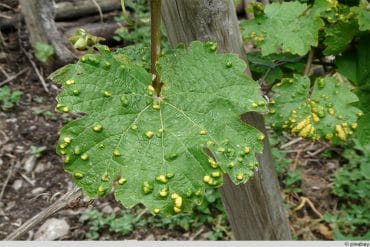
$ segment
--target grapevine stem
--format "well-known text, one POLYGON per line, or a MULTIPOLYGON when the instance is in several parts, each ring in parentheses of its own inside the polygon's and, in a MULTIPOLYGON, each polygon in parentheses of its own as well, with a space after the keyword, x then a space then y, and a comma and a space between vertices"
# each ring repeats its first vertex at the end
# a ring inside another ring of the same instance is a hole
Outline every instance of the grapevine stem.
POLYGON ((155 77, 152 83, 152 84, 156 91, 157 95, 161 94, 160 93, 161 85, 160 78, 157 72, 156 68, 156 64, 159 58, 161 50, 160 43, 160 36, 161 10, 161 0, 151 0, 150 2, 151 24, 151 73, 156 76, 155 77))
POLYGON ((307 76, 308 76, 310 72, 311 66, 313 59, 314 54, 314 50, 312 47, 308 55, 307 61, 305 66, 304 75, 307 76))

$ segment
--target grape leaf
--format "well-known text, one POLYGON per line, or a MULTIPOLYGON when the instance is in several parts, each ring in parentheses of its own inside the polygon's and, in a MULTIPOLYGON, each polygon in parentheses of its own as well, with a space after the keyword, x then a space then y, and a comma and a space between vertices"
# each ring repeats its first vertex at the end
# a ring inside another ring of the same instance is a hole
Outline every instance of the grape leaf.
POLYGON ((265 7, 264 11, 264 15, 258 15, 255 19, 245 21, 241 24, 243 37, 247 40, 251 40, 255 41, 256 45, 260 46, 263 57, 272 53, 285 52, 301 55, 305 55, 310 50, 311 46, 317 46, 318 42, 318 32, 320 27, 324 25, 323 21, 316 15, 306 14, 307 5, 297 2, 285 2, 281 3, 273 3, 265 7))
POLYGON ((114 186, 115 196, 126 208, 141 203, 155 213, 172 214, 191 210, 194 203, 200 203, 205 188, 221 186, 223 173, 228 173, 235 184, 245 183, 253 174, 258 164, 254 154, 262 151, 264 134, 240 121, 240 114, 247 111, 262 111, 265 107, 257 83, 244 75, 246 64, 236 55, 230 54, 216 55, 216 44, 210 43, 192 42, 188 49, 178 48, 171 54, 162 57, 157 65, 163 85, 160 97, 156 96, 151 85, 152 76, 140 66, 134 64, 122 53, 111 53, 102 46, 97 46, 100 54, 85 54, 77 64, 68 65, 51 74, 51 79, 63 85, 63 90, 57 97, 58 102, 57 109, 64 112, 82 112, 86 115, 66 125, 61 131, 57 149, 58 154, 64 155, 65 170, 73 175, 75 183, 82 188, 90 196, 102 196, 109 192, 114 186), (206 147, 212 154, 206 155, 206 147))
POLYGON ((149 70, 150 66, 150 50, 149 48, 144 46, 140 43, 137 44, 128 46, 125 46, 127 47, 117 49, 116 52, 127 56, 133 63, 140 65, 144 68, 148 70, 149 70))
POLYGON ((324 51, 324 55, 335 55, 345 50, 351 42, 354 37, 358 32, 358 25, 356 20, 352 19, 345 22, 340 21, 325 28, 325 39, 324 43, 326 47, 324 51))
POLYGON ((365 90, 370 91, 370 43, 369 45, 370 34, 365 34, 367 35, 363 35, 356 46, 356 50, 349 50, 340 55, 336 57, 335 64, 337 67, 337 71, 342 74, 350 80, 361 90, 365 90))
POLYGON ((336 58, 335 63, 337 67, 337 71, 347 77, 355 86, 355 91, 359 99, 357 106, 364 112, 364 116, 358 121, 358 129, 356 134, 356 138, 359 139, 360 143, 364 145, 370 142, 370 126, 369 122, 370 116, 370 46, 368 41, 370 37, 369 33, 360 37, 360 40, 356 46, 356 50, 349 50, 344 53, 336 58))
POLYGON ((353 7, 350 9, 357 14, 357 16, 359 28, 360 31, 365 31, 370 30, 370 4, 369 2, 365 0, 361 0, 359 6, 353 7))
POLYGON ((317 78, 312 89, 310 86, 310 82, 309 78, 305 76, 295 75, 294 78, 290 78, 284 79, 273 87, 276 96, 272 102, 270 113, 271 117, 269 119, 273 127, 277 129, 289 130, 291 133, 295 133, 304 138, 308 138, 314 140, 320 140, 322 137, 329 141, 345 141, 347 137, 353 134, 353 130, 357 128, 357 122, 358 115, 362 115, 362 111, 351 105, 358 100, 357 96, 351 92, 351 86, 348 82, 344 82, 339 75, 321 78, 317 78))

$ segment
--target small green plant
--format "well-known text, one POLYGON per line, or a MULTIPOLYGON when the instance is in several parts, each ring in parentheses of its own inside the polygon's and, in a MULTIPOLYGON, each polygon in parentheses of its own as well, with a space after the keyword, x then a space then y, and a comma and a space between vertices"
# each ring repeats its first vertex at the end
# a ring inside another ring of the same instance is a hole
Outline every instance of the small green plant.
POLYGON ((48 107, 45 107, 42 106, 38 107, 33 107, 32 113, 37 116, 42 116, 46 119, 48 120, 57 121, 58 119, 58 118, 55 113, 49 110, 48 107))
POLYGON ((46 146, 37 146, 31 145, 30 149, 31 153, 32 154, 36 156, 37 158, 41 157, 43 153, 47 148, 46 146))
POLYGON ((194 232, 198 231, 205 226, 211 229, 205 237, 211 240, 218 240, 228 238, 230 238, 230 226, 228 225, 226 217, 219 193, 215 190, 207 190, 203 202, 195 208, 192 214, 180 214, 170 217, 155 216, 151 214, 147 214, 145 209, 139 207, 135 207, 131 209, 121 210, 119 214, 113 213, 106 215, 96 210, 86 210, 79 220, 86 223, 89 227, 89 231, 85 235, 87 239, 94 240, 99 239, 103 234, 105 238, 110 238, 112 234, 117 234, 125 236, 129 235, 136 230, 150 228, 167 229, 183 231, 190 231, 194 232))
POLYGON ((18 105, 20 101, 23 94, 23 92, 18 90, 12 91, 9 86, 4 86, 0 88, 0 108, 4 111, 8 111, 12 109, 17 105, 18 105))
POLYGON ((40 104, 44 102, 44 98, 41 96, 37 96, 33 97, 33 99, 35 102, 40 104))
POLYGON ((369 236, 370 232, 370 200, 369 196, 370 192, 370 154, 370 145, 365 146, 358 145, 354 146, 349 146, 345 151, 343 155, 348 161, 348 163, 344 164, 335 175, 332 188, 332 193, 339 198, 339 206, 337 211, 332 214, 326 214, 324 219, 332 225, 336 232, 335 236, 339 237, 343 235, 348 236, 355 234, 359 237, 365 235, 369 236))
POLYGON ((35 56, 37 60, 44 63, 51 59, 54 54, 54 50, 53 46, 49 45, 50 44, 40 42, 36 42, 34 46, 35 54, 35 56))

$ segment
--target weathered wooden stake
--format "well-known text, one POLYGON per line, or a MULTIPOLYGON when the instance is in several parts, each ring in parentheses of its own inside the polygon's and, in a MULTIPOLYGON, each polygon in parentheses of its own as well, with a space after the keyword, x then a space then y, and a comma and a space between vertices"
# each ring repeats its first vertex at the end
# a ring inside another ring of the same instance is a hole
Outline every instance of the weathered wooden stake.
MULTIPOLYGON (((220 190, 229 220, 237 240, 287 240, 291 239, 287 218, 284 211, 277 177, 271 155, 268 138, 266 138, 264 144, 264 149, 263 154, 257 156, 260 163, 259 171, 251 181, 244 185, 235 186, 231 181, 228 176, 225 176, 225 181, 220 190)), ((239 54, 243 59, 245 56, 234 6, 232 0, 163 0, 162 11, 162 16, 171 45, 174 46, 181 42, 187 45, 194 40, 211 41, 218 42, 218 52, 230 52, 239 54)), ((263 116, 254 112, 243 115, 242 119, 257 128, 266 133, 263 116)), ((246 74, 250 75, 250 70, 247 69, 246 74)))

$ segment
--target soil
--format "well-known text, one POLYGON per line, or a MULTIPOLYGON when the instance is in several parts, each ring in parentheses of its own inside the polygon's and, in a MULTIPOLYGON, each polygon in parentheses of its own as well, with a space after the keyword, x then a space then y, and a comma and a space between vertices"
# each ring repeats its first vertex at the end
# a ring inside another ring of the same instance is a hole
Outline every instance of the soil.
MULTIPOLYGON (((0 111, 0 170, 0 190, 4 192, 0 194, 0 238, 1 240, 27 220, 41 211, 51 204, 72 187, 71 177, 63 170, 61 158, 55 154, 55 146, 58 136, 58 131, 69 117, 54 111, 56 103, 55 98, 60 89, 50 81, 46 80, 50 93, 45 92, 35 71, 25 53, 32 54, 32 50, 28 42, 27 33, 23 24, 21 30, 9 30, 2 32, 0 37, 7 46, 0 49, 0 83, 8 77, 26 69, 23 74, 6 84, 14 90, 22 90, 24 94, 19 105, 7 112, 0 111), (40 156, 31 152, 31 146, 46 147, 40 156)), ((300 141, 281 150, 288 153, 291 160, 291 168, 298 169, 302 173, 301 193, 283 194, 285 203, 295 210, 289 210, 289 215, 291 231, 299 238, 307 240, 332 238, 330 228, 320 219, 320 214, 334 210, 337 202, 330 194, 330 186, 333 175, 339 166, 340 160, 324 160, 320 159, 318 150, 324 151, 333 148, 321 143, 312 144, 306 141, 300 141), (303 198, 307 198, 303 206, 299 208, 303 198)), ((116 203, 111 195, 109 197, 92 201, 84 201, 59 212, 53 217, 60 218, 66 218, 71 228, 70 233, 63 239, 70 240, 83 240, 89 227, 78 220, 86 208, 96 208, 101 210, 108 205, 115 210, 122 210, 122 206, 116 203)), ((185 240, 194 235, 198 228, 191 232, 174 229, 170 230, 155 228, 136 230, 124 239, 155 240, 164 240, 168 239, 185 240)), ((32 239, 39 226, 23 236, 22 239, 32 239)), ((42 66, 37 65, 45 79, 51 69, 42 70, 42 66)), ((205 239, 205 234, 200 234, 196 239, 205 239)), ((101 238, 109 237, 114 239, 119 237, 106 235, 101 238)), ((287 137, 287 142, 292 141, 293 137, 287 137)), ((211 229, 204 229, 205 233, 211 229)))

